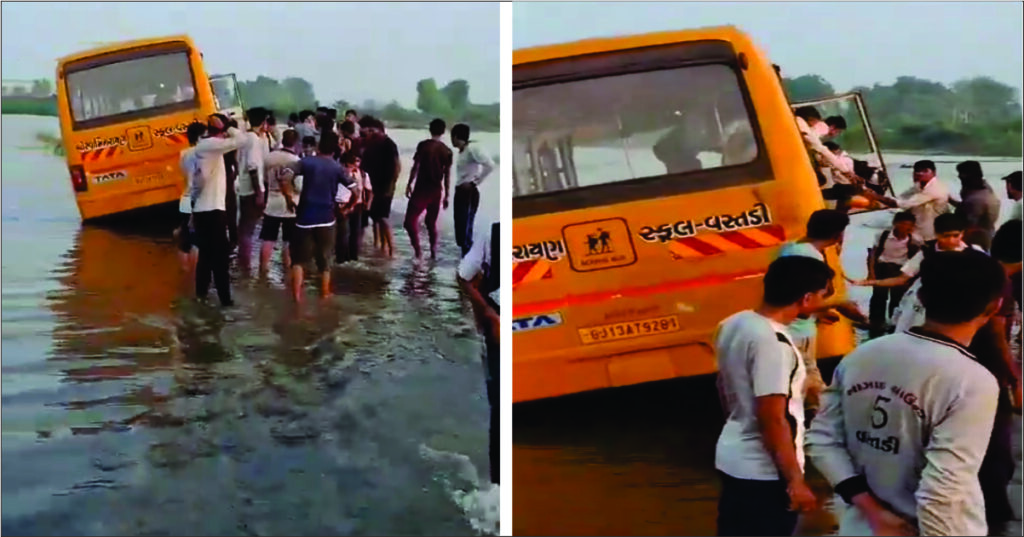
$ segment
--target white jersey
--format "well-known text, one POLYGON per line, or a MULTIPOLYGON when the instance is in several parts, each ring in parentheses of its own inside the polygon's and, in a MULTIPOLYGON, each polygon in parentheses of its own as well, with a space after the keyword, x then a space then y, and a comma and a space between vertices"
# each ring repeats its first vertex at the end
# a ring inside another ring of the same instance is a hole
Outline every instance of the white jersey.
MULTIPOLYGON (((832 383, 822 395, 822 407, 806 434, 807 454, 840 495, 848 497, 862 491, 864 481, 871 492, 897 513, 917 523, 921 535, 987 535, 984 502, 977 474, 989 443, 999 392, 997 380, 960 345, 947 338, 918 329, 886 336, 860 346, 838 364, 832 383)), ((857 508, 849 507, 840 520, 840 535, 872 535, 866 521, 857 508)))

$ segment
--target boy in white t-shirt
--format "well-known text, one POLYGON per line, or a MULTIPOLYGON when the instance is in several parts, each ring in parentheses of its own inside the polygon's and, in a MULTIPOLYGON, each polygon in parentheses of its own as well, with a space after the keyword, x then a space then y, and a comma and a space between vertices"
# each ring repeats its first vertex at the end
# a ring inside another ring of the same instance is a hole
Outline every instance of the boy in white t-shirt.
POLYGON ((798 512, 812 510, 816 502, 814 494, 804 481, 804 459, 803 455, 805 366, 786 328, 789 323, 820 308, 829 294, 834 273, 824 262, 804 256, 786 256, 773 261, 765 274, 763 299, 759 308, 734 314, 719 325, 713 338, 718 364, 718 390, 727 419, 716 446, 715 466, 723 483, 718 506, 718 535, 744 535, 789 536, 795 528, 798 512))
POLYGON ((267 192, 267 202, 263 212, 263 220, 259 236, 261 242, 260 261, 260 273, 265 274, 268 268, 271 255, 279 236, 284 243, 282 254, 282 263, 287 270, 291 264, 289 246, 294 229, 296 215, 295 208, 301 188, 301 175, 290 179, 294 197, 288 200, 281 189, 282 173, 285 166, 299 161, 299 141, 297 131, 290 129, 282 133, 281 148, 270 152, 264 160, 267 192))

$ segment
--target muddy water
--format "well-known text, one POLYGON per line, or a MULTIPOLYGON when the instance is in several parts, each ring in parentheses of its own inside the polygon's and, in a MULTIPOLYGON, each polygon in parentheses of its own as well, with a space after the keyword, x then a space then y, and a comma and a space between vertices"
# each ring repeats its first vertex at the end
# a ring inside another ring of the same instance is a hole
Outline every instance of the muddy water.
MULTIPOLYGON (((458 255, 450 229, 450 213, 444 213, 443 247, 437 263, 414 263, 405 233, 397 232, 398 258, 392 262, 371 254, 359 262, 334 269, 334 298, 322 303, 313 298, 294 308, 282 286, 282 267, 275 265, 266 279, 234 273, 235 308, 227 310, 196 304, 181 276, 170 237, 150 231, 100 228, 80 225, 62 160, 32 148, 36 131, 57 131, 51 119, 3 116, 2 191, 2 530, 9 534, 134 535, 179 534, 232 535, 293 534, 472 534, 497 528, 497 492, 487 484, 487 408, 478 336, 453 279, 458 255)), ((484 192, 481 220, 497 214, 497 180, 484 192)), ((406 159, 424 133, 392 132, 406 159)), ((497 154, 497 135, 482 135, 482 145, 497 154)), ((404 207, 396 199, 394 219, 400 223, 404 207)))
MULTIPOLYGON (((714 535, 719 485, 713 466, 715 446, 723 421, 713 377, 705 376, 581 394, 557 399, 520 404, 514 407, 513 450, 513 533, 519 535, 714 535)), ((855 216, 846 238, 842 255, 843 266, 852 277, 863 277, 866 250, 892 217, 891 211, 855 216)), ((797 534, 826 535, 835 531, 834 503, 826 482, 810 467, 810 482, 822 501, 822 508, 801 519, 797 534)), ((998 178, 1021 168, 1021 161, 980 161, 1005 205, 1005 190, 998 178)), ((910 155, 885 155, 898 192, 910 186, 910 170, 900 167, 922 157, 910 155)), ((971 157, 936 157, 939 175, 952 188, 959 190, 954 163, 971 157)), ((1019 507, 1021 495, 1020 447, 1015 451, 1018 463, 1010 500, 1019 507)), ((854 288, 849 292, 866 313, 871 290, 854 288)), ((1010 534, 1020 535, 1020 522, 1012 525, 1010 534)), ((1019 425, 1015 437, 1018 447, 1022 439, 1019 425)))

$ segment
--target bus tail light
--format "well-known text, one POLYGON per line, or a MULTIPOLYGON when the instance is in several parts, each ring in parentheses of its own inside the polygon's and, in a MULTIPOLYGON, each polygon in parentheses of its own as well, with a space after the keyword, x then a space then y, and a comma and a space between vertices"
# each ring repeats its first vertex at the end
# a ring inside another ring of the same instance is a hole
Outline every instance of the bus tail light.
POLYGON ((70 174, 73 187, 76 192, 82 192, 86 191, 88 187, 87 180, 83 167, 79 165, 74 165, 69 167, 70 174))

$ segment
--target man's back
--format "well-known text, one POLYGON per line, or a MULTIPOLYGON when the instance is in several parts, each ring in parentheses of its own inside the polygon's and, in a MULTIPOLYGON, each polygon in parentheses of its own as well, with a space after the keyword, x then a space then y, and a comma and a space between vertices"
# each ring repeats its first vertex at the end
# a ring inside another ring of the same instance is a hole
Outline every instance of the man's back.
POLYGON ((984 188, 962 192, 962 203, 956 212, 960 214, 966 219, 970 232, 980 231, 984 234, 982 246, 988 247, 995 232, 1001 209, 1001 203, 993 190, 986 184, 984 188))
MULTIPOLYGON (((871 491, 897 513, 917 522, 923 535, 986 535, 984 505, 977 474, 989 441, 998 394, 997 382, 962 346, 942 336, 915 329, 865 343, 841 361, 823 398, 823 406, 807 434, 808 456, 834 486, 860 474, 864 476, 871 491)), ((857 509, 848 508, 841 522, 840 534, 860 534, 868 528, 857 509)))
POLYGON ((418 165, 418 170, 415 185, 414 193, 419 193, 427 195, 440 193, 445 175, 450 171, 453 159, 453 153, 444 143, 433 139, 427 139, 418 144, 414 157, 418 165))
POLYGON ((373 184, 373 189, 376 195, 392 196, 397 178, 396 173, 396 160, 399 154, 397 146, 388 136, 384 135, 372 140, 367 140, 363 149, 362 162, 362 168, 368 173, 373 184))
POLYGON ((316 226, 335 222, 334 210, 336 193, 340 183, 347 186, 350 182, 345 175, 340 164, 328 157, 319 156, 303 157, 298 163, 299 173, 303 178, 302 185, 297 211, 297 219, 296 224, 300 226, 316 226))

